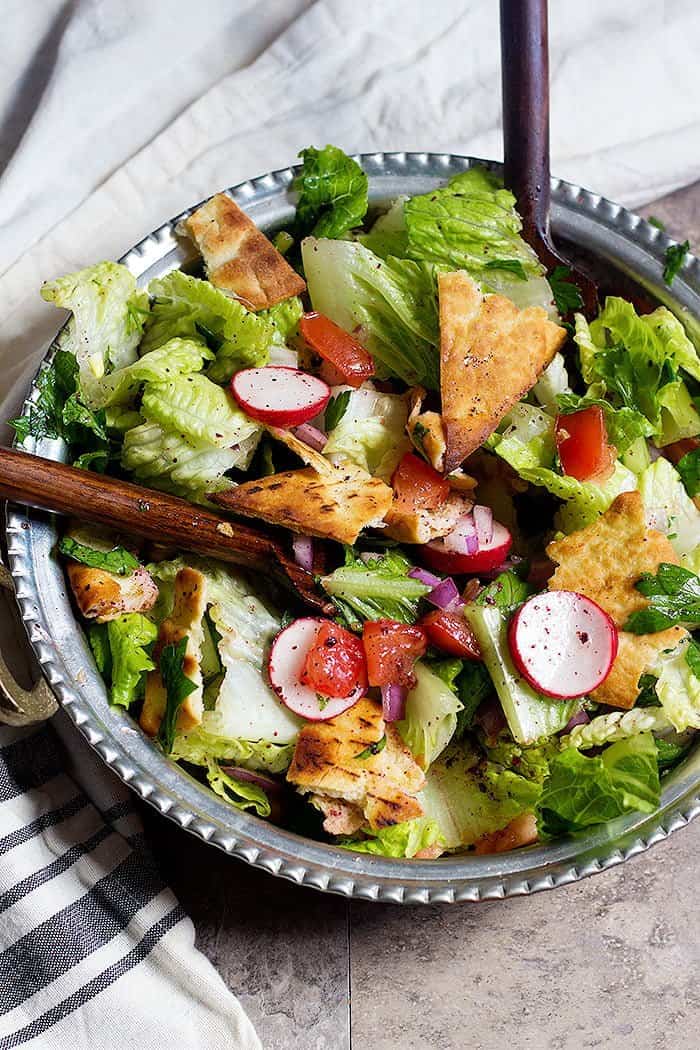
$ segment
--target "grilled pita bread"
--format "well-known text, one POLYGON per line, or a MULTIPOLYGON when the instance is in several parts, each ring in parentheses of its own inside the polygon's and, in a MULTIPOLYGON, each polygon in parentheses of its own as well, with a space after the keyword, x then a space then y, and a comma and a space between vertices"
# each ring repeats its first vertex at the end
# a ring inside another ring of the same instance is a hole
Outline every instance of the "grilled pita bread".
POLYGON ((654 634, 636 635, 622 631, 618 635, 618 652, 610 674, 601 685, 591 694, 591 698, 597 702, 618 708, 629 709, 633 707, 639 692, 639 680, 656 662, 659 653, 665 650, 674 649, 687 634, 684 629, 676 626, 654 634))
POLYGON ((230 197, 220 192, 212 198, 181 223, 178 232, 184 232, 194 241, 203 257, 209 281, 217 287, 241 299, 253 310, 261 310, 303 292, 306 286, 304 281, 291 267, 268 239, 230 197))
POLYGON ((322 473, 312 467, 282 472, 253 481, 243 483, 234 488, 210 495, 213 501, 235 513, 283 526, 296 532, 323 538, 330 538, 352 546, 363 527, 380 525, 391 504, 393 490, 382 481, 360 470, 333 467, 329 463, 322 473))
POLYGON ((416 387, 411 391, 409 400, 410 410, 406 426, 407 431, 412 442, 418 451, 424 454, 428 461, 435 470, 443 472, 446 449, 446 438, 441 415, 434 411, 422 411, 422 404, 427 392, 422 387, 416 387))
POLYGON ((157 734, 166 707, 167 693, 158 667, 161 651, 168 645, 175 645, 187 636, 187 643, 183 664, 183 673, 195 683, 196 689, 185 699, 180 710, 177 723, 177 732, 186 732, 201 723, 203 710, 200 653, 203 637, 202 621, 206 607, 206 577, 198 571, 186 566, 178 572, 175 578, 173 607, 170 616, 161 623, 153 655, 156 669, 147 674, 144 704, 139 721, 141 727, 150 737, 157 734))
POLYGON ((145 568, 139 567, 129 575, 123 576, 75 562, 69 561, 66 567, 68 578, 78 609, 84 617, 102 623, 117 619, 125 613, 146 612, 153 607, 158 597, 158 587, 145 568))
POLYGON ((424 510, 420 511, 406 510, 401 501, 395 499, 385 516, 386 528, 383 534, 403 543, 416 544, 423 544, 446 535, 454 529, 460 519, 470 512, 474 502, 459 492, 451 492, 443 505, 436 510, 424 510))
POLYGON ((385 724, 380 703, 364 698, 335 719, 307 724, 301 730, 287 778, 303 794, 311 793, 317 806, 321 799, 340 800, 361 809, 365 823, 375 830, 421 816, 424 811, 414 794, 423 787, 425 776, 392 724, 385 724), (367 753, 367 749, 381 742, 385 736, 387 744, 375 753, 367 753))
POLYGON ((499 295, 484 296, 475 282, 462 270, 438 276, 440 327, 440 354, 442 417, 446 435, 445 471, 449 473, 459 466, 470 453, 479 448, 509 410, 533 385, 566 339, 566 331, 549 319, 544 309, 535 306, 520 310, 509 300, 499 295))

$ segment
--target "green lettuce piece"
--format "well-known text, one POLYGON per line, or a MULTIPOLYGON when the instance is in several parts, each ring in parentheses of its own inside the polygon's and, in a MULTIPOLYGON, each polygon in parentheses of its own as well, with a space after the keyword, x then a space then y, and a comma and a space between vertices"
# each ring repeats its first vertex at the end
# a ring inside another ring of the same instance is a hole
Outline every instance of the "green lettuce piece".
POLYGON ((557 352, 532 389, 532 394, 537 402, 549 414, 555 416, 560 412, 561 398, 570 397, 577 398, 570 391, 568 375, 563 355, 557 352))
POLYGON ((380 377, 396 377, 411 385, 420 384, 431 389, 439 388, 439 333, 435 269, 427 264, 393 257, 382 260, 358 242, 310 238, 302 241, 302 257, 310 296, 314 309, 324 313, 346 331, 356 333, 361 343, 371 354, 380 377))
POLYGON ((474 751, 453 744, 430 766, 424 787, 418 796, 426 818, 436 824, 446 850, 454 850, 472 845, 485 835, 501 830, 515 818, 532 806, 519 801, 505 790, 500 798, 485 783, 479 757, 474 751))
POLYGON ((111 262, 103 262, 44 284, 41 290, 42 298, 73 313, 61 342, 61 348, 74 353, 79 367, 81 399, 91 408, 100 407, 95 398, 99 390, 99 380, 106 373, 134 362, 148 312, 148 298, 146 292, 137 290, 135 278, 125 266, 111 262))
POLYGON ((166 693, 165 709, 160 724, 157 738, 166 755, 172 751, 179 713, 186 698, 197 689, 197 684, 184 670, 185 656, 189 638, 185 636, 177 641, 164 646, 160 654, 159 665, 160 673, 166 693))
POLYGON ((153 670, 155 666, 150 655, 150 650, 157 637, 157 629, 154 623, 140 613, 127 613, 107 624, 107 634, 111 655, 111 676, 110 699, 112 704, 127 707, 140 696, 144 673, 153 670))
POLYGON ((164 382, 148 382, 144 389, 141 407, 141 412, 147 421, 157 423, 166 429, 174 431, 193 444, 204 443, 219 448, 230 448, 261 432, 259 424, 249 418, 243 413, 230 393, 201 374, 178 376, 164 382))
POLYGON ((644 504, 647 517, 654 527, 666 533, 676 553, 681 556, 693 554, 700 545, 700 512, 686 491, 679 473, 667 459, 660 457, 641 473, 638 480, 638 485, 644 504))
POLYGON ((615 711, 597 716, 588 723, 575 726, 570 733, 560 738, 561 749, 574 748, 580 750, 588 750, 631 737, 646 732, 661 732, 672 728, 669 720, 659 707, 645 707, 622 711, 615 711))
POLYGON ((300 235, 311 233, 318 237, 338 238, 362 223, 368 207, 368 178, 357 163, 337 147, 328 144, 321 150, 311 147, 301 151, 302 167, 293 184, 293 189, 300 195, 297 203, 295 228, 300 235))
POLYGON ((475 715, 481 703, 494 692, 493 683, 487 670, 481 662, 465 661, 455 683, 457 694, 462 704, 462 708, 457 715, 457 725, 453 740, 461 740, 466 732, 472 728, 475 715))
POLYGON ((205 361, 213 358, 212 352, 202 343, 191 339, 173 338, 133 363, 102 378, 96 399, 101 407, 117 405, 130 405, 137 394, 142 383, 166 381, 172 377, 199 372, 205 361))
POLYGON ((655 444, 660 447, 697 435, 700 431, 700 417, 686 384, 681 379, 667 383, 658 390, 657 398, 660 409, 661 425, 660 432, 655 439, 655 444))
POLYGON ((340 616, 351 629, 360 629, 365 620, 390 619, 409 624, 415 623, 419 601, 430 591, 430 587, 407 575, 414 566, 411 561, 398 551, 390 550, 363 561, 350 546, 345 548, 345 563, 331 574, 321 578, 320 583, 332 599, 340 616))
POLYGON ((696 729, 700 728, 700 681, 693 666, 693 661, 688 659, 694 649, 694 644, 690 638, 686 636, 671 653, 661 653, 652 671, 658 678, 656 685, 656 692, 661 705, 661 712, 679 733, 691 728, 696 729))
POLYGON ((421 851, 435 845, 442 845, 441 834, 435 821, 419 818, 376 830, 367 828, 362 830, 367 838, 347 840, 339 843, 345 849, 382 856, 400 858, 411 858, 421 851))
POLYGON ((404 195, 393 201, 388 211, 378 217, 367 234, 360 234, 358 241, 380 258, 386 258, 390 256, 401 258, 405 256, 408 246, 408 238, 404 210, 405 202, 410 198, 404 195))
POLYGON ((484 661, 502 705, 511 733, 517 743, 527 745, 562 730, 579 706, 578 700, 566 702, 554 700, 537 693, 520 675, 513 664, 507 640, 507 616, 497 605, 483 606, 471 602, 464 608, 465 615, 479 642, 484 661))
POLYGON ((408 244, 406 252, 409 258, 438 265, 447 269, 465 269, 480 283, 484 291, 503 294, 521 308, 539 304, 555 314, 552 293, 536 254, 520 235, 521 221, 515 209, 515 199, 497 177, 482 167, 475 167, 452 178, 447 186, 406 200, 404 207, 408 244))
POLYGON ((232 482, 224 475, 233 468, 247 464, 254 448, 248 449, 244 444, 237 450, 204 445, 196 446, 189 443, 176 432, 163 429, 155 423, 145 423, 125 432, 121 455, 121 464, 124 470, 147 486, 181 496, 193 502, 207 503, 207 493, 220 491, 231 486, 232 482))
POLYGON ((111 684, 112 662, 107 623, 92 623, 87 626, 86 632, 89 644, 98 670, 108 685, 111 684))
POLYGON ((303 304, 299 296, 294 296, 281 302, 266 310, 259 311, 256 316, 269 323, 274 331, 274 342, 284 344, 298 335, 299 322, 304 312, 303 304))
MULTIPOLYGON (((215 758, 254 771, 273 773, 284 773, 291 763, 296 743, 280 744, 267 740, 253 741, 236 738, 228 738, 215 733, 209 733, 200 726, 188 733, 176 735, 170 757, 206 767, 211 759, 215 758)), ((204 711, 205 719, 208 712, 204 711)))
POLYGON ((405 432, 408 410, 406 399, 398 395, 382 393, 369 388, 361 388, 349 392, 346 407, 341 418, 331 431, 322 453, 337 465, 350 462, 389 483, 394 471, 404 454, 411 449, 411 444, 405 432))
POLYGON ((237 779, 225 772, 215 759, 210 759, 207 765, 207 780, 211 789, 228 803, 241 810, 254 810, 258 816, 265 818, 270 817, 271 809, 268 798, 264 790, 260 785, 237 779))
POLYGON ((142 416, 138 410, 125 406, 116 405, 114 406, 109 406, 104 410, 105 420, 105 426, 108 432, 112 432, 121 437, 128 430, 139 425, 143 422, 142 416))
POLYGON ((89 546, 79 542, 67 534, 59 541, 58 550, 65 556, 79 563, 123 576, 130 575, 139 565, 138 559, 122 546, 115 546, 108 550, 104 550, 89 546))
POLYGON ((148 287, 149 293, 155 300, 141 346, 141 354, 147 353, 174 337, 197 339, 216 350, 216 358, 208 370, 209 377, 216 382, 226 383, 235 371, 248 367, 260 366, 266 363, 276 330, 270 323, 245 309, 241 303, 227 296, 208 282, 175 270, 165 276, 152 280, 148 287))
POLYGON ((682 480, 688 496, 693 497, 700 493, 700 448, 696 448, 685 454, 678 463, 676 468, 682 480))
POLYGON ((426 770, 444 750, 454 735, 457 725, 457 715, 463 706, 452 688, 448 685, 423 662, 418 661, 414 668, 416 684, 409 692, 406 703, 404 719, 397 723, 398 730, 416 760, 426 770))
POLYGON ((548 838, 578 831, 592 825, 604 823, 630 811, 652 812, 659 806, 660 786, 656 744, 652 733, 642 733, 609 745, 600 756, 588 757, 575 748, 568 748, 551 760, 549 776, 545 782, 538 806, 538 823, 541 836, 548 838))

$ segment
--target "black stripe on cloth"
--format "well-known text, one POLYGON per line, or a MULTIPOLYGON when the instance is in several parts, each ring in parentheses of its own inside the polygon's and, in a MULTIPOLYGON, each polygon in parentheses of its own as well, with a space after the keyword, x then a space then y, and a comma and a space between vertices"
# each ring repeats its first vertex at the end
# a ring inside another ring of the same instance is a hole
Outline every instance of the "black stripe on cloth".
MULTIPOLYGON (((43 1034, 50 1028, 87 1003, 143 961, 171 929, 187 915, 179 904, 151 927, 143 937, 128 953, 70 996, 37 1018, 24 1028, 0 1039, 0 1050, 10 1050, 43 1034)), ((112 1018, 112 1023, 118 1026, 118 1018, 112 1018)), ((105 1023, 109 1024, 109 1019, 105 1018, 105 1023)))
POLYGON ((85 795, 79 794, 57 809, 46 812, 29 824, 17 829, 0 840, 0 857, 6 852, 30 839, 47 828, 70 818, 89 804, 85 795))
POLYGON ((102 813, 103 820, 112 825, 124 817, 132 814, 136 811, 133 803, 130 799, 126 799, 117 803, 102 813))
POLYGON ((104 825, 86 841, 77 843, 69 848, 66 852, 44 867, 28 876, 0 895, 0 914, 37 888, 68 869, 77 859, 92 851, 110 835, 115 834, 111 827, 104 825))
POLYGON ((165 887, 152 858, 141 853, 131 852, 124 860, 95 884, 86 894, 40 924, 0 954, 0 1017, 15 1008, 38 991, 110 941, 128 925, 138 911, 156 897, 165 887))
POLYGON ((63 769, 63 762, 53 733, 48 727, 10 744, 0 752, 0 803, 27 791, 41 786, 63 769))

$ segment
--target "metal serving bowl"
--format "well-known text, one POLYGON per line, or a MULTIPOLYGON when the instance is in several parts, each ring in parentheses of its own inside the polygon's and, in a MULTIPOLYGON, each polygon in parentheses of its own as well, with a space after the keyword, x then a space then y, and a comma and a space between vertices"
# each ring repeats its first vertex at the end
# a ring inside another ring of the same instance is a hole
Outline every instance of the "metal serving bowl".
MULTIPOLYGON (((135 792, 188 831, 255 866, 298 883, 341 895, 399 903, 432 903, 472 901, 522 895, 570 883, 617 864, 657 843, 700 813, 700 746, 665 780, 660 808, 652 815, 632 814, 573 838, 495 856, 452 855, 436 861, 397 860, 358 854, 304 838, 227 805, 165 757, 122 710, 110 707, 105 690, 67 596, 63 571, 53 552, 58 533, 53 518, 15 505, 7 510, 7 545, 18 604, 34 651, 47 680, 65 711, 100 756, 135 792)), ((700 318, 700 261, 689 257, 674 285, 672 300, 662 281, 663 252, 670 242, 659 230, 623 208, 570 183, 552 181, 552 221, 554 233, 613 264, 683 316, 683 311, 700 318)), ((418 153, 374 154, 357 157, 369 177, 370 199, 376 205, 401 195, 426 192, 479 161, 455 155, 418 153)), ((287 168, 238 185, 229 192, 263 230, 280 227, 294 213, 289 191, 295 169, 287 168)), ((188 211, 147 236, 121 259, 142 284, 187 262, 192 255, 173 230, 188 211)), ((58 459, 65 459, 65 449, 57 441, 42 441, 29 450, 58 459)), ((34 384, 27 402, 37 396, 34 384)))

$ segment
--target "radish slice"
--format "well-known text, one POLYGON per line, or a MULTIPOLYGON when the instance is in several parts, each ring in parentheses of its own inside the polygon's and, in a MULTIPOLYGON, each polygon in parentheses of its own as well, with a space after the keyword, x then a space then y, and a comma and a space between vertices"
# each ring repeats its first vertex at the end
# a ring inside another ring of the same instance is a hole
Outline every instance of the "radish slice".
POLYGON ((618 650, 618 631, 611 617, 592 600, 576 592, 557 590, 534 596, 520 607, 511 620, 508 632, 510 652, 519 671, 534 689, 543 694, 563 700, 586 695, 602 684, 610 672, 618 650))
POLYGON ((324 381, 300 370, 284 366, 267 366, 269 367, 245 369, 236 373, 231 380, 231 389, 235 399, 248 416, 261 422, 282 427, 298 426, 313 418, 325 409, 330 396, 330 389, 324 381))
POLYGON ((325 699, 300 680, 307 655, 313 644, 324 620, 315 618, 302 618, 296 620, 277 635, 271 648, 268 665, 269 678, 273 689, 282 703, 296 714, 310 721, 323 721, 336 717, 352 706, 363 696, 364 691, 361 684, 347 697, 325 699))
POLYGON ((498 522, 494 521, 491 542, 480 547, 473 553, 451 553, 444 539, 437 539, 420 548, 420 556, 430 568, 449 575, 485 573, 501 565, 509 553, 512 543, 512 537, 508 530, 498 522))

